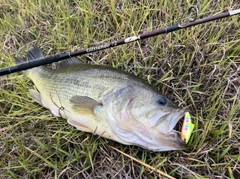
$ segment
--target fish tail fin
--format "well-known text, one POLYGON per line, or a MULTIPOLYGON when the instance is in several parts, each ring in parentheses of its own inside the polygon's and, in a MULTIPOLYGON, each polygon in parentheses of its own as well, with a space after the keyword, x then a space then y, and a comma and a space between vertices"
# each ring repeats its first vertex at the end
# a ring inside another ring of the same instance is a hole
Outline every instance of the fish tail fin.
MULTIPOLYGON (((38 46, 34 46, 33 49, 29 50, 27 53, 27 57, 28 61, 32 61, 38 59, 44 58, 44 54, 43 53, 38 46)), ((23 58, 19 57, 15 57, 15 63, 19 65, 20 64, 22 64, 26 62, 23 58)), ((22 73, 25 74, 26 74, 26 70, 23 70, 22 73)))

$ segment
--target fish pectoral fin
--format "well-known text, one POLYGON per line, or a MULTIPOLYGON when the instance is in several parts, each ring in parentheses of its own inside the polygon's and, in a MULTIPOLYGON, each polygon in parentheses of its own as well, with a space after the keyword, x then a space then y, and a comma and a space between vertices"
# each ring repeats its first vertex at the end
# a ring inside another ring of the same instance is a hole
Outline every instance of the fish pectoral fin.
POLYGON ((70 98, 70 102, 75 106, 82 107, 93 108, 97 105, 99 105, 99 103, 95 100, 87 96, 82 96, 76 95, 70 98))
POLYGON ((30 89, 29 91, 29 95, 38 103, 43 106, 44 106, 41 101, 41 97, 40 93, 36 90, 30 89))
POLYGON ((80 96, 76 95, 70 98, 70 102, 73 104, 72 109, 76 112, 83 115, 95 115, 94 113, 94 109, 102 104, 100 104, 100 103, 93 99, 89 97, 85 96, 80 96))
POLYGON ((97 116, 100 109, 101 111, 102 105, 95 100, 89 97, 85 96, 80 96, 76 95, 72 97, 71 96, 70 101, 72 105, 72 110, 77 114, 77 118, 70 118, 68 119, 68 123, 74 126, 79 130, 80 130, 93 133, 92 126, 93 128, 93 126, 89 124, 94 124, 97 120, 97 116), (91 128, 89 127, 90 125, 91 127, 91 128))

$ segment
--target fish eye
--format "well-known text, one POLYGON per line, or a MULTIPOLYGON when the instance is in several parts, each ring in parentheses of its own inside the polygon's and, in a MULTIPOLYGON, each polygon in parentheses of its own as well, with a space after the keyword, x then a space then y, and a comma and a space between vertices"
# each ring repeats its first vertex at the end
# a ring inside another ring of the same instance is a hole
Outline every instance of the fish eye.
POLYGON ((157 98, 157 103, 164 106, 165 104, 166 106, 167 101, 168 100, 164 97, 161 96, 157 98))

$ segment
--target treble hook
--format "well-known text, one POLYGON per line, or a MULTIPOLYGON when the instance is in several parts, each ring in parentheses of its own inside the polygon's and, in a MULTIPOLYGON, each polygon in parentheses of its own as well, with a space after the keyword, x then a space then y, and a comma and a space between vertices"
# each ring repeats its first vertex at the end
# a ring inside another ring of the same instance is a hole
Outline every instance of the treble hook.
MULTIPOLYGON (((182 23, 178 26, 182 28, 184 27, 187 27, 189 23, 193 22, 198 18, 199 12, 197 6, 193 5, 191 6, 190 6, 187 12, 187 17, 188 21, 186 23, 182 23), (193 14, 193 19, 192 17, 193 14)), ((182 20, 183 15, 181 18, 182 20)))

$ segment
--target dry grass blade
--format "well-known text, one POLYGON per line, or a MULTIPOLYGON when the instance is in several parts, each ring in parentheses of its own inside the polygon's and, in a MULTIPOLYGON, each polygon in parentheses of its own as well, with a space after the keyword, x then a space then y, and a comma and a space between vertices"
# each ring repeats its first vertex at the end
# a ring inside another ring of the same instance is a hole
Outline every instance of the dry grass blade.
POLYGON ((110 147, 118 152, 131 159, 144 166, 153 171, 157 172, 160 176, 164 176, 170 179, 175 179, 175 178, 161 171, 160 170, 153 167, 134 157, 125 153, 126 152, 123 152, 116 148, 112 146, 110 146, 110 147))

